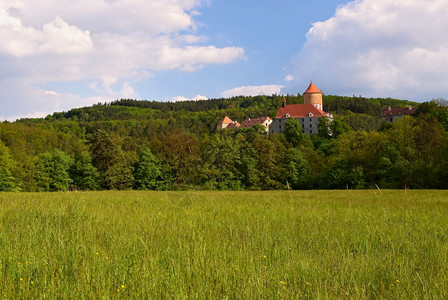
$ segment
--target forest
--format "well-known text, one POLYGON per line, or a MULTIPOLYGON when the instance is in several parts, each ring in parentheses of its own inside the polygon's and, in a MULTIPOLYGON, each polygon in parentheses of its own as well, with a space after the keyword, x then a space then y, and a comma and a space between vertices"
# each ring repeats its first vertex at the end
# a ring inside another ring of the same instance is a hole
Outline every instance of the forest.
MULTIPOLYGON (((395 99, 331 96, 323 95, 324 110, 333 113, 334 121, 324 120, 320 122, 318 135, 309 136, 301 133, 300 123, 290 118, 283 134, 266 135, 262 127, 243 128, 235 130, 216 130, 217 123, 226 115, 236 121, 263 116, 274 118, 281 104, 282 96, 275 95, 179 102, 140 101, 127 99, 59 112, 40 119, 23 119, 12 122, 0 122, 0 191, 131 190, 272 190, 295 189, 366 189, 370 188, 393 189, 448 189, 448 111, 445 101, 437 100, 421 103, 395 99), (393 123, 384 123, 380 118, 381 107, 397 106, 419 105, 415 116, 405 117, 393 123)), ((303 103, 303 95, 286 95, 288 104, 303 103)))

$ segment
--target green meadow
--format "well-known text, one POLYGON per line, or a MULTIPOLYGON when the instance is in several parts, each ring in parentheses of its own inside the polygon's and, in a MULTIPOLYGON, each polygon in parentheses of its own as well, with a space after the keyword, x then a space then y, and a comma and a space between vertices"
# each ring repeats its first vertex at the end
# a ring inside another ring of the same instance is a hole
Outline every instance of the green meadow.
POLYGON ((31 193, 0 193, 0 298, 11 299, 127 299, 334 299, 448 299, 448 191, 416 190, 341 190, 335 191, 191 192, 113 192, 31 193))

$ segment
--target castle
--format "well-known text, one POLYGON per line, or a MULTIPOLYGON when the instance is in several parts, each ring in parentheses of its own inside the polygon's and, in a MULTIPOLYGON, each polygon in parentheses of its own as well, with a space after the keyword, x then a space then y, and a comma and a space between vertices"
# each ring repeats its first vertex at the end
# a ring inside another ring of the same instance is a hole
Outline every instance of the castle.
MULTIPOLYGON (((318 126, 321 118, 326 117, 332 120, 334 115, 323 111, 322 91, 320 90, 311 82, 308 88, 304 93, 304 104, 287 104, 285 97, 283 97, 282 104, 278 111, 277 115, 273 121, 268 117, 263 117, 255 119, 249 119, 243 122, 243 127, 250 127, 256 124, 261 124, 266 127, 266 132, 270 134, 283 132, 285 127, 285 123, 288 118, 295 118, 302 124, 302 132, 311 135, 318 133, 318 126)), ((230 120, 227 116, 218 123, 217 129, 235 129, 241 127, 241 126, 238 122, 230 120)))
POLYGON ((304 93, 304 104, 296 104, 288 105, 285 98, 283 98, 282 105, 269 129, 270 133, 282 133, 284 130, 285 123, 288 118, 295 118, 302 124, 302 132, 311 135, 318 133, 318 125, 321 117, 327 117, 331 120, 333 119, 333 115, 323 111, 322 91, 320 90, 311 82, 308 88, 304 93))

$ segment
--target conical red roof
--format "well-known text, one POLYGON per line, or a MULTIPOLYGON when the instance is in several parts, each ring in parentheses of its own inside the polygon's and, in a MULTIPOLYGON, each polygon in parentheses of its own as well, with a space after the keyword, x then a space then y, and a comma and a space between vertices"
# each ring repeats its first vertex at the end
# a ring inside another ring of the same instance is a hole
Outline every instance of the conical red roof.
POLYGON ((317 93, 322 93, 322 91, 317 88, 313 83, 314 82, 311 82, 308 88, 304 93, 304 94, 317 93))
POLYGON ((226 116, 218 123, 221 124, 230 124, 234 122, 227 116, 226 116))

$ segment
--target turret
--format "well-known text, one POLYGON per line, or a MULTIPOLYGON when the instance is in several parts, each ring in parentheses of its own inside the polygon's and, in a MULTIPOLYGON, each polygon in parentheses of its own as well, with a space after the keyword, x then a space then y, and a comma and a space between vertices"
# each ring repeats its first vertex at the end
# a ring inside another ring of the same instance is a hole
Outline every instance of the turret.
POLYGON ((322 91, 320 90, 311 82, 308 88, 304 93, 304 104, 311 104, 318 108, 318 109, 323 109, 322 100, 322 91))

